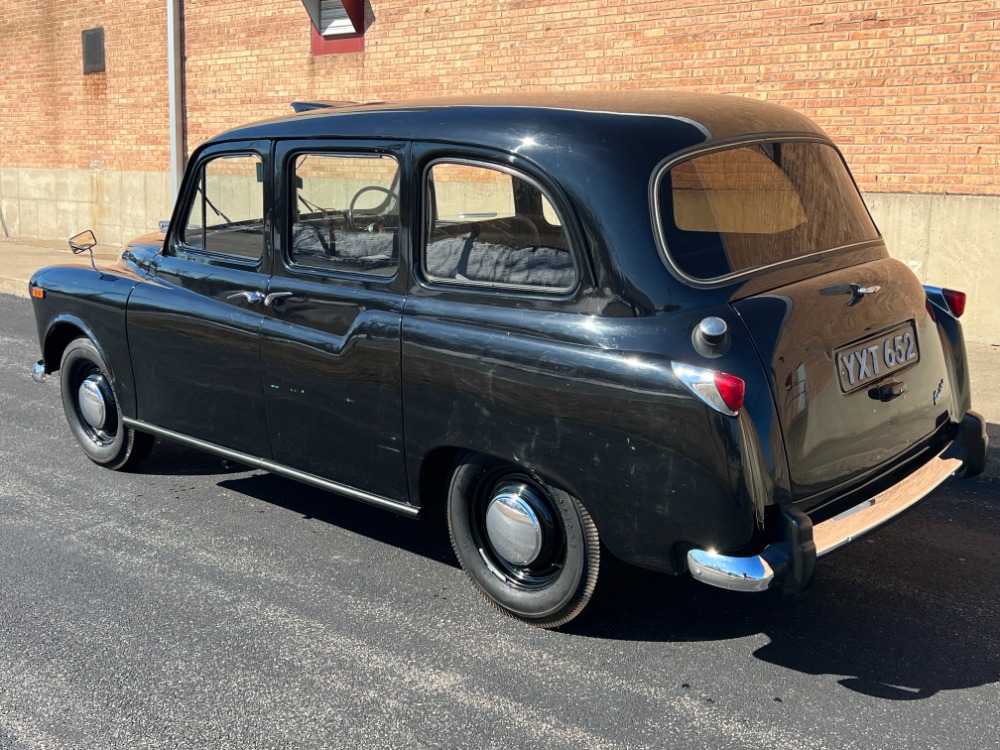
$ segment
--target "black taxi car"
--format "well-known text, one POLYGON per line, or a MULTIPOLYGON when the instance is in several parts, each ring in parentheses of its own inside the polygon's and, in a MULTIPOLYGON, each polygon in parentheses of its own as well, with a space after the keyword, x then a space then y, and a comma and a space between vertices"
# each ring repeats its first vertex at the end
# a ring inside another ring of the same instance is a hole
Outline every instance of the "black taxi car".
POLYGON ((35 365, 37 379, 59 369, 63 404, 72 431, 91 460, 117 470, 137 464, 159 435, 413 517, 445 502, 454 552, 476 588, 502 612, 537 626, 557 627, 579 614, 595 590, 602 554, 735 590, 803 589, 821 557, 902 513, 952 474, 981 472, 985 459, 985 423, 971 408, 962 326, 963 293, 921 285, 904 265, 891 258, 837 148, 814 122, 786 108, 730 96, 648 92, 449 99, 339 106, 306 105, 296 114, 231 130, 205 143, 193 155, 166 234, 134 241, 113 268, 43 268, 30 282, 44 360, 35 365))

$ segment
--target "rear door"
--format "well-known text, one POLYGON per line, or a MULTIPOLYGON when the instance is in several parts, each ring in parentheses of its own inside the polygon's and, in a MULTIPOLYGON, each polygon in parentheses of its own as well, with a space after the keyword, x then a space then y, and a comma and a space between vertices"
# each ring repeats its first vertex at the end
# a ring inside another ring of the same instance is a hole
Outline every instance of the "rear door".
POLYGON ((401 252, 408 240, 405 213, 405 143, 341 141, 280 142, 276 149, 278 208, 275 261, 267 299, 262 341, 263 387, 274 459, 282 464, 389 499, 408 500, 403 452, 400 371, 400 332, 405 288, 401 252))

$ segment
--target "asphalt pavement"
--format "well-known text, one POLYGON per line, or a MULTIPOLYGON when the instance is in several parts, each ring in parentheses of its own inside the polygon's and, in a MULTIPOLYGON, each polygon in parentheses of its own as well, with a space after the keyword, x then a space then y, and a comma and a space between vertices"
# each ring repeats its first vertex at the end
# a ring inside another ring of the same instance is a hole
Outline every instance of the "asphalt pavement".
POLYGON ((0 294, 0 704, 0 748, 454 748, 991 748, 1000 736, 1000 485, 953 479, 904 518, 822 563, 816 585, 801 596, 736 594, 679 579, 612 565, 586 613, 559 632, 539 631, 502 617, 481 602, 457 567, 442 524, 404 518, 162 441, 135 473, 112 473, 89 462, 75 444, 62 415, 57 378, 38 386, 26 374, 38 351, 29 301, 0 294))

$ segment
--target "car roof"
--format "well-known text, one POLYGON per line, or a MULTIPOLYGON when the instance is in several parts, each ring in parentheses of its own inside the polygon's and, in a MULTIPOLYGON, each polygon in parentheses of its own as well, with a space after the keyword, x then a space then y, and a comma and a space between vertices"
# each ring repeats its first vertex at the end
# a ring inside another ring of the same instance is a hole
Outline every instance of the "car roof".
POLYGON ((444 97, 361 104, 339 103, 245 125, 218 135, 208 143, 244 139, 346 137, 409 140, 440 140, 476 145, 517 152, 527 136, 560 133, 584 134, 605 129, 626 131, 634 118, 658 118, 666 127, 664 133, 685 131, 685 136, 678 138, 678 149, 691 145, 691 138, 704 142, 770 133, 824 135, 814 122, 794 110, 746 97, 661 90, 591 91, 522 93, 444 97))

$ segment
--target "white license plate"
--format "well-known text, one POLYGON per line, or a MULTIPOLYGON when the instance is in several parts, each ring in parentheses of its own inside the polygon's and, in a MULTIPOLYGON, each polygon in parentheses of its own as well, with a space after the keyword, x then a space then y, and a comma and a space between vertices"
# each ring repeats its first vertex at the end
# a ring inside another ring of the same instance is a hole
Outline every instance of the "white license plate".
POLYGON ((841 389, 845 393, 850 393, 919 361, 919 352, 913 321, 909 321, 886 332, 861 342, 844 347, 836 351, 835 356, 837 364, 841 389))

